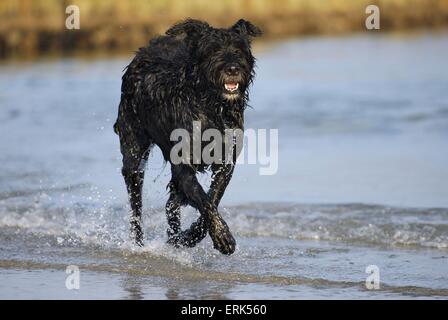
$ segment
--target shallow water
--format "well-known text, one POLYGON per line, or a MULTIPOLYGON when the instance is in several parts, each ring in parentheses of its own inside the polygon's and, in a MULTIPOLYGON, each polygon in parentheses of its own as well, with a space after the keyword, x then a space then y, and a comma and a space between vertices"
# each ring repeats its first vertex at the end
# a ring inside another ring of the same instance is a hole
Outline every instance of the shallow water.
MULTIPOLYGON (((0 298, 127 298, 138 299, 231 298, 267 299, 324 298, 442 298, 448 297, 448 166, 448 62, 445 57, 448 47, 448 34, 423 34, 398 38, 394 36, 320 38, 283 42, 259 50, 257 79, 251 91, 251 108, 246 113, 247 128, 279 128, 279 170, 275 176, 259 176, 257 165, 242 165, 238 167, 222 203, 221 212, 238 240, 237 252, 228 258, 213 250, 209 237, 194 249, 175 249, 165 244, 167 226, 162 208, 167 197, 165 188, 169 178, 169 165, 165 167, 157 150, 150 156, 145 184, 144 221, 146 244, 144 248, 135 248, 128 238, 128 216, 127 197, 120 173, 119 141, 112 131, 118 104, 121 72, 129 58, 95 60, 73 59, 0 65, 0 284, 0 298), (66 290, 67 265, 79 265, 81 277, 80 290, 66 290), (380 290, 367 290, 365 284, 368 265, 377 265, 380 271, 380 290)), ((190 208, 184 208, 183 225, 189 225, 198 215, 190 208)), ((204 174, 200 179, 205 185, 210 178, 204 174)))

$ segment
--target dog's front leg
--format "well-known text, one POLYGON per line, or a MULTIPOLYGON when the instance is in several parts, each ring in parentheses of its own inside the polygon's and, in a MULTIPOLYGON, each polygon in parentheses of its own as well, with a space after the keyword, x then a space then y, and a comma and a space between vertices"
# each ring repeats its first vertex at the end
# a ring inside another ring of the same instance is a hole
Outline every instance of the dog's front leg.
POLYGON ((177 190, 174 180, 169 183, 170 195, 166 205, 166 212, 169 228, 167 231, 168 237, 168 243, 169 243, 175 246, 180 246, 193 247, 201 241, 208 234, 208 229, 205 218, 201 215, 187 230, 181 231, 181 225, 180 218, 183 194, 177 190))
MULTIPOLYGON (((187 230, 181 231, 180 226, 180 215, 181 201, 179 198, 179 194, 172 182, 170 184, 170 196, 166 205, 166 212, 170 228, 167 232, 169 238, 168 242, 176 246, 182 246, 193 247, 203 239, 207 235, 208 229, 205 218, 201 215, 187 230)), ((212 165, 212 182, 208 194, 209 199, 214 207, 218 208, 219 203, 233 174, 234 164, 228 164, 224 165, 212 165)))
POLYGON ((217 208, 232 177, 235 165, 233 164, 214 164, 211 169, 212 169, 212 181, 208 193, 208 195, 213 205, 217 208))
POLYGON ((172 181, 178 191, 182 194, 189 204, 199 211, 203 220, 204 225, 199 224, 198 227, 207 229, 212 239, 215 248, 224 254, 231 254, 234 252, 236 243, 227 225, 218 212, 216 207, 209 197, 205 192, 196 177, 195 171, 191 167, 184 165, 173 165, 172 170, 172 181))

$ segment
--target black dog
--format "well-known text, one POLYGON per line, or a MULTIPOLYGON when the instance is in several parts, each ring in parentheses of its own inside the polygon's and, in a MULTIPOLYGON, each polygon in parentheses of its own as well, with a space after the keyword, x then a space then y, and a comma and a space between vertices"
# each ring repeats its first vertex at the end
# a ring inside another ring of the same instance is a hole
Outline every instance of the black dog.
POLYGON ((235 241, 227 225, 218 212, 217 208, 233 173, 234 163, 222 162, 218 164, 173 164, 170 160, 170 152, 176 142, 170 140, 170 134, 175 129, 182 128, 192 132, 193 121, 200 121, 202 130, 214 128, 222 132, 227 128, 243 129, 243 114, 248 98, 248 87, 251 83, 254 75, 254 58, 251 52, 250 39, 261 34, 261 30, 249 22, 242 19, 230 28, 222 29, 213 28, 205 22, 189 19, 175 25, 166 31, 166 35, 155 38, 144 48, 140 48, 132 62, 128 66, 122 80, 122 90, 118 116, 114 129, 119 136, 123 161, 122 171, 129 195, 132 210, 131 229, 137 243, 143 245, 143 235, 141 227, 142 189, 144 174, 144 164, 151 148, 155 144, 160 148, 166 161, 170 161, 172 176, 169 184, 170 194, 166 209, 169 226, 168 235, 170 244, 192 247, 201 241, 209 231, 215 248, 224 254, 232 254, 235 249, 235 241), (200 211, 200 217, 188 230, 180 231, 180 207, 188 204, 200 211), (207 169, 212 169, 212 181, 208 193, 203 190, 196 177, 196 172, 202 172, 207 169))

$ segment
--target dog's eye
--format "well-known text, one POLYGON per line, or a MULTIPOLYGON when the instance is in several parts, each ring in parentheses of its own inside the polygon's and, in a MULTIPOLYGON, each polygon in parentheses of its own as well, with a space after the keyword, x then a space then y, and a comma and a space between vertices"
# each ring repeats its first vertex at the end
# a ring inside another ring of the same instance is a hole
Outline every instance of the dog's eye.
POLYGON ((208 54, 212 54, 217 52, 221 50, 221 47, 217 45, 212 45, 208 47, 206 51, 208 54))
POLYGON ((233 55, 239 55, 243 54, 243 51, 237 48, 232 48, 227 51, 227 52, 233 55))

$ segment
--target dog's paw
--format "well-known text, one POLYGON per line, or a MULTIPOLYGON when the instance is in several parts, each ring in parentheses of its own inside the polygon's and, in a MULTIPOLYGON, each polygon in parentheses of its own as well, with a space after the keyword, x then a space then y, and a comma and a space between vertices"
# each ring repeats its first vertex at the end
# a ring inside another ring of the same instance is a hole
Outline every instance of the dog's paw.
POLYGON ((181 246, 180 243, 180 235, 179 233, 175 233, 170 229, 168 229, 167 232, 168 238, 167 243, 177 248, 181 246))
POLYGON ((196 246, 199 242, 194 236, 189 233, 185 231, 183 231, 179 233, 168 238, 168 239, 167 243, 177 248, 182 247, 187 247, 191 248, 196 246))
POLYGON ((214 246, 214 248, 221 252, 222 254, 229 255, 233 254, 236 246, 236 242, 229 229, 225 221, 217 213, 212 215, 210 224, 209 233, 212 239, 214 246))
POLYGON ((131 228, 131 236, 137 246, 142 247, 144 246, 143 232, 140 226, 138 225, 133 225, 131 228))
POLYGON ((167 231, 168 235, 168 243, 176 247, 181 247, 179 246, 188 247, 193 247, 197 245, 207 234, 208 229, 205 222, 203 218, 199 218, 196 222, 192 224, 190 228, 184 231, 178 232, 180 233, 173 233, 172 229, 167 231))

